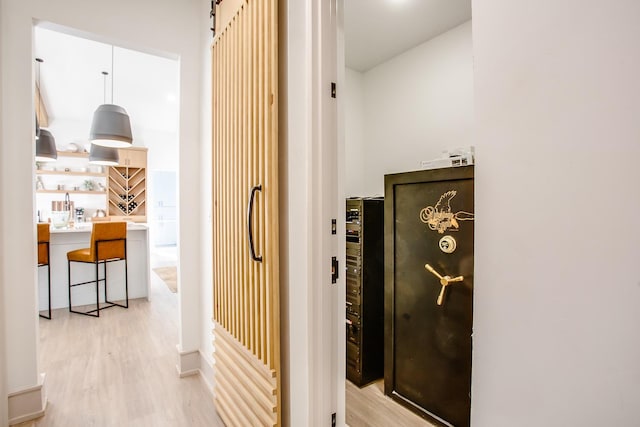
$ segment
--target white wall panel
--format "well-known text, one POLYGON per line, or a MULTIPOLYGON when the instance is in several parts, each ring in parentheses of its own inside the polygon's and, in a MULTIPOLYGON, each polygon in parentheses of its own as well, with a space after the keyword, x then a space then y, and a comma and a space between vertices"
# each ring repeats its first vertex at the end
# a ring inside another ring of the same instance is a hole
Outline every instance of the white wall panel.
POLYGON ((640 346, 637 338, 640 332, 638 249, 640 241, 640 226, 632 214, 640 210, 640 169, 636 163, 640 155, 640 84, 639 25, 640 3, 633 1, 587 1, 541 2, 484 0, 473 3, 473 27, 477 162, 476 171, 476 254, 474 346, 472 393, 472 424, 476 426, 636 426, 640 417, 640 346))

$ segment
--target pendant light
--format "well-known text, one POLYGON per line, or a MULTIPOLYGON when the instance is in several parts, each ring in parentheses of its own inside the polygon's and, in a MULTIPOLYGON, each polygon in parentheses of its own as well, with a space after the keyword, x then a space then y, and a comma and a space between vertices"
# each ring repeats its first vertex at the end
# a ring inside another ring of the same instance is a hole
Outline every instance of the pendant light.
MULTIPOLYGON (((98 165, 115 166, 119 164, 119 156, 118 149, 113 147, 108 147, 91 143, 89 158, 89 163, 98 165)), ((103 99, 106 99, 106 76, 109 74, 105 71, 102 72, 103 78, 103 99)))
POLYGON ((89 163, 93 164, 111 166, 117 166, 119 163, 119 154, 117 148, 100 146, 92 143, 90 149, 89 159, 89 163))
POLYGON ((44 61, 40 58, 36 58, 36 62, 38 63, 38 102, 36 120, 36 153, 35 160, 39 162, 51 162, 57 160, 57 151, 54 138, 50 131, 39 126, 39 122, 37 118, 41 113, 40 106, 42 102, 42 95, 40 81, 40 64, 44 61))
POLYGON ((112 76, 111 81, 111 100, 112 104, 103 104, 98 107, 94 113, 90 134, 90 141, 94 144, 109 147, 119 147, 123 148, 131 146, 132 142, 132 136, 129 116, 124 108, 113 104, 113 79, 114 47, 112 44, 111 71, 112 76))

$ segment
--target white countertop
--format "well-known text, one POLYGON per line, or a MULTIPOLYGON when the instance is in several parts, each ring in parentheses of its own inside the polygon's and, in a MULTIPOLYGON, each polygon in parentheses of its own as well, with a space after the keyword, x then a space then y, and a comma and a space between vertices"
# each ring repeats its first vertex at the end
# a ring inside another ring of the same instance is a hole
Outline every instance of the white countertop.
MULTIPOLYGON (((59 233, 74 233, 91 232, 93 223, 87 222, 83 223, 74 224, 74 226, 69 228, 63 228, 57 229, 51 226, 50 231, 52 234, 59 233)), ((127 231, 148 230, 148 224, 144 223, 137 223, 127 222, 127 231)))

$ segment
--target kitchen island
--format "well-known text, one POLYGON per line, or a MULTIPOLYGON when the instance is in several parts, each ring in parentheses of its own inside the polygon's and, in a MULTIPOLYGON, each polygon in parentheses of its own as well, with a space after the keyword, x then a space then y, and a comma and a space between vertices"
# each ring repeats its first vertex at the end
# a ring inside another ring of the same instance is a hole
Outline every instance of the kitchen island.
MULTIPOLYGON (((80 223, 73 227, 60 229, 51 228, 50 245, 51 291, 51 301, 52 309, 67 308, 69 303, 68 286, 68 273, 67 252, 78 249, 90 247, 92 223, 80 223)), ((142 298, 149 298, 149 254, 148 225, 139 223, 127 223, 127 255, 128 287, 129 299, 142 298)), ((125 300, 124 262, 114 262, 107 265, 109 300, 125 300)), ((95 285, 89 284, 72 288, 73 306, 95 304, 95 285)), ((95 280, 95 264, 72 263, 72 279, 73 283, 95 280)), ((46 310, 47 304, 47 276, 46 267, 38 268, 38 284, 39 306, 40 310, 46 310)), ((100 286, 101 303, 104 297, 103 284, 101 281, 100 286)), ((100 278, 104 277, 102 263, 99 268, 100 278)))

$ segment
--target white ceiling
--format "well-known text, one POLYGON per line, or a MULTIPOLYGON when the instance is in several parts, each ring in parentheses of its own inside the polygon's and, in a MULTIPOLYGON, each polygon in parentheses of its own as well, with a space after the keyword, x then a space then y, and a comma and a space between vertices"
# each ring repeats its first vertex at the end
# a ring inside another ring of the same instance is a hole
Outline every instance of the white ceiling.
POLYGON ((344 27, 346 66, 352 69, 363 72, 455 27, 471 19, 471 0, 344 0, 344 27))
MULTIPOLYGON (((94 111, 99 105, 104 103, 104 88, 102 71, 109 72, 107 83, 106 102, 111 104, 111 79, 113 75, 113 102, 125 108, 130 116, 133 131, 141 129, 168 131, 177 131, 179 112, 179 61, 114 46, 113 74, 111 67, 112 50, 111 45, 70 35, 40 27, 35 27, 35 57, 45 60, 40 66, 40 75, 43 97, 49 115, 52 120, 60 119, 85 121, 90 125, 94 111)), ((36 80, 39 72, 36 66, 36 80)), ((90 131, 87 127, 87 138, 90 131)))
MULTIPOLYGON (((51 119, 80 120, 89 123, 97 106, 104 102, 103 80, 102 71, 108 71, 106 102, 111 102, 111 78, 113 74, 113 102, 125 108, 130 116, 135 134, 136 128, 166 131, 178 130, 179 106, 179 61, 119 47, 114 47, 113 73, 111 69, 111 45, 36 26, 35 31, 35 56, 44 59, 40 69, 43 98, 51 119)), ((464 22, 471 19, 471 0, 344 0, 345 10, 345 44, 347 67, 363 72, 464 22)))

